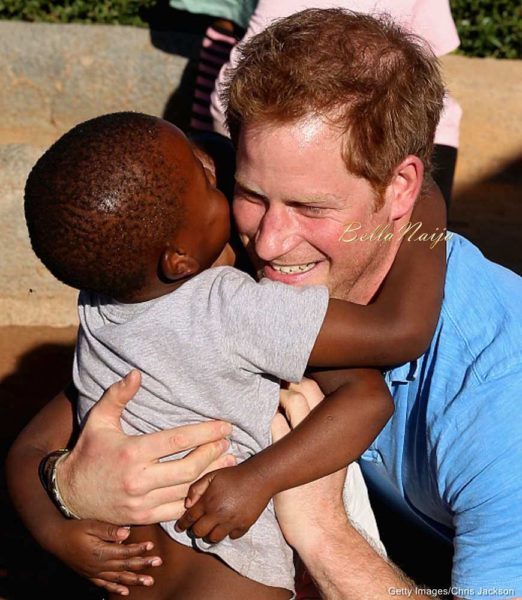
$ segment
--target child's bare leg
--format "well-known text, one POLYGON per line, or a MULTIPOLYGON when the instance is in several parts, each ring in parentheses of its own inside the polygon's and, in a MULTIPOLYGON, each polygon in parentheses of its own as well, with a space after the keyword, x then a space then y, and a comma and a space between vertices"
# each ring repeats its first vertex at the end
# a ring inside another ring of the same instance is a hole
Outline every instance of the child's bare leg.
MULTIPOLYGON (((230 600, 288 600, 291 596, 290 590, 266 586, 238 574, 218 559, 210 554, 198 552, 174 541, 166 534, 160 526, 149 526, 145 527, 133 527, 128 543, 150 540, 155 544, 154 552, 164 560, 162 566, 149 569, 143 572, 154 577, 155 583, 153 587, 132 587, 128 597, 133 600, 221 600, 225 599, 230 600)), ((109 595, 110 600, 122 599, 117 595, 109 595)))

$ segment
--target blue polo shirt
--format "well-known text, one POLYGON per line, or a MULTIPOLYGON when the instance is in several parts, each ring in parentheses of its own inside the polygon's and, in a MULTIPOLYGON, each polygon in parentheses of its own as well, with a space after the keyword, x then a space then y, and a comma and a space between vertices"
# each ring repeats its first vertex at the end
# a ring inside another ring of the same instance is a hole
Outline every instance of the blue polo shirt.
POLYGON ((410 513, 453 544, 452 592, 455 597, 488 599, 522 597, 522 278, 510 271, 487 260, 474 245, 455 234, 447 243, 448 257, 444 299, 437 329, 429 349, 420 359, 389 371, 385 376, 395 402, 395 413, 360 461, 364 474, 385 500, 410 513))

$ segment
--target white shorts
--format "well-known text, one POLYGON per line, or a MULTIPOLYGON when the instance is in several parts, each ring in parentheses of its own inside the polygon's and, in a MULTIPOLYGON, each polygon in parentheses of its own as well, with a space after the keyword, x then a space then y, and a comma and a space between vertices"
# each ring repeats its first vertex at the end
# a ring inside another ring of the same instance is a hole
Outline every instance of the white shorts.
POLYGON ((380 537, 374 513, 370 503, 367 487, 360 468, 357 463, 351 463, 348 468, 343 494, 345 508, 350 520, 355 527, 382 556, 386 556, 386 551, 380 537))

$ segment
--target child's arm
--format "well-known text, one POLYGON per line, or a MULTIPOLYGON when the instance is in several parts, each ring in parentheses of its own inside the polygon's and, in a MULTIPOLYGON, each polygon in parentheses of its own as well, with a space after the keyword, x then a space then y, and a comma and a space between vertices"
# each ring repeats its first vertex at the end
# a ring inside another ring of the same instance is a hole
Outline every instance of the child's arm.
POLYGON ((257 519, 272 497, 279 492, 314 480, 339 470, 359 457, 381 430, 393 412, 393 403, 380 371, 367 369, 353 369, 316 375, 325 391, 330 393, 299 426, 284 438, 238 466, 210 473, 191 486, 186 503, 188 510, 177 523, 176 528, 180 531, 191 527, 194 535, 216 543, 228 535, 233 539, 242 536, 257 519))
MULTIPOLYGON (((412 228, 404 238, 396 258, 375 301, 367 306, 353 304, 338 300, 331 300, 320 332, 310 357, 309 364, 313 366, 330 367, 359 366, 389 366, 414 360, 425 352, 431 341, 437 324, 443 294, 445 274, 445 243, 443 239, 433 247, 431 241, 415 241, 422 233, 440 235, 445 233, 446 215, 444 202, 437 187, 433 185, 429 193, 418 201, 412 216, 411 223, 423 222, 418 230, 412 228), (412 240, 408 241, 414 230, 412 240)), ((378 243, 374 241, 362 241, 356 243, 378 243)))
POLYGON ((70 567, 95 584, 113 593, 126 594, 130 585, 151 585, 153 578, 131 571, 145 569, 155 557, 143 555, 150 549, 150 542, 124 546, 115 542, 124 540, 128 533, 113 525, 92 520, 66 520, 51 501, 40 482, 37 475, 40 462, 51 451, 67 446, 73 433, 73 427, 75 420, 73 407, 65 393, 61 393, 45 406, 21 432, 10 450, 6 463, 6 474, 10 494, 14 505, 28 529, 45 550, 52 553, 70 567))

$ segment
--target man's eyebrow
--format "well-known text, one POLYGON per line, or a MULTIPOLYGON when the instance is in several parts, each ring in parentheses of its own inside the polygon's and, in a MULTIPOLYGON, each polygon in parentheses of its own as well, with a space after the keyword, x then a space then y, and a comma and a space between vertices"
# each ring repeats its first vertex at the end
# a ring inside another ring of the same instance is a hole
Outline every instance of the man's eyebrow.
MULTIPOLYGON (((282 201, 289 204, 329 204, 334 205, 345 204, 345 199, 337 195, 328 193, 324 194, 319 193, 317 194, 307 194, 301 195, 297 198, 286 198, 282 201)), ((255 197, 262 198, 266 198, 265 194, 262 193, 251 188, 246 184, 242 182, 236 177, 236 185, 244 192, 255 197)))
POLYGON ((307 194, 301 195, 297 198, 291 198, 283 200, 289 203, 298 203, 323 204, 337 204, 346 202, 343 198, 334 194, 327 193, 323 194, 319 193, 317 194, 307 194))

